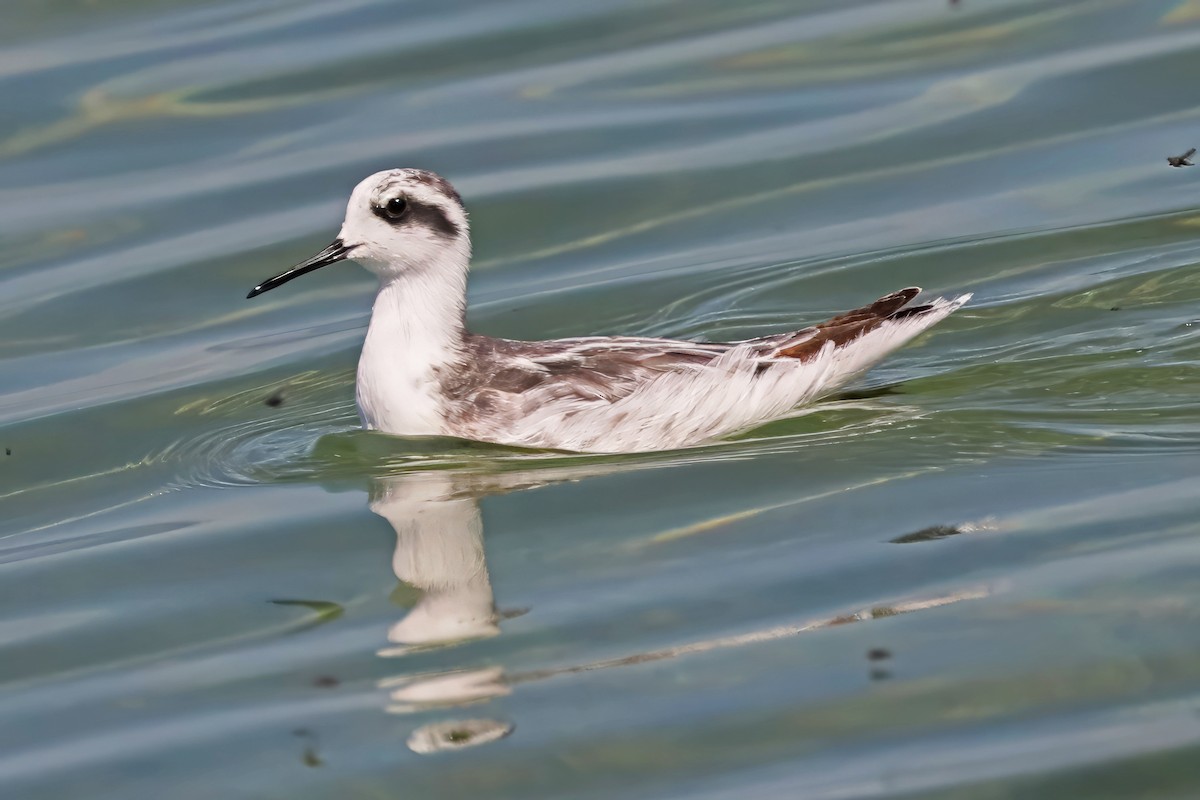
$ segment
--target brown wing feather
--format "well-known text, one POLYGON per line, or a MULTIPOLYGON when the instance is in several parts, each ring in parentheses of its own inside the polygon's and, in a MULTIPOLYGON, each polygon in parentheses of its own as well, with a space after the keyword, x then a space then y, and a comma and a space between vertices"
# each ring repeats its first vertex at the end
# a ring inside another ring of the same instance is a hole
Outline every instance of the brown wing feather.
POLYGON ((778 357, 794 358, 804 361, 814 358, 828 342, 840 348, 882 325, 885 321, 899 319, 929 310, 931 306, 921 306, 907 309, 903 307, 920 293, 920 287, 908 287, 880 298, 869 305, 846 312, 818 325, 801 341, 780 348, 774 355, 778 357))
POLYGON ((471 355, 462 368, 439 376, 443 394, 451 400, 471 403, 483 410, 495 403, 499 395, 526 395, 541 402, 572 397, 580 399, 615 401, 627 395, 658 373, 702 366, 731 346, 726 344, 613 337, 596 337, 530 342, 499 339, 469 334, 464 343, 471 355))

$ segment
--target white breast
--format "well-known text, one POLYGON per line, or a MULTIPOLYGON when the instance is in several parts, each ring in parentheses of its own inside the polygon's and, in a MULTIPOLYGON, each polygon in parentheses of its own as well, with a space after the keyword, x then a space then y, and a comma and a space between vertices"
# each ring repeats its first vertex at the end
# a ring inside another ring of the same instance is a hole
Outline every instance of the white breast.
POLYGON ((431 296, 415 279, 384 284, 378 293, 358 365, 355 399, 365 427, 397 435, 418 436, 440 435, 444 433, 443 410, 439 404, 437 370, 446 369, 456 359, 452 343, 461 340, 461 323, 452 308, 446 309, 427 299, 431 296))
POLYGON ((442 434, 442 422, 438 403, 432 391, 435 384, 430 369, 415 357, 411 359, 405 354, 364 346, 358 365, 356 388, 356 402, 363 425, 368 428, 398 435, 423 436, 442 434))

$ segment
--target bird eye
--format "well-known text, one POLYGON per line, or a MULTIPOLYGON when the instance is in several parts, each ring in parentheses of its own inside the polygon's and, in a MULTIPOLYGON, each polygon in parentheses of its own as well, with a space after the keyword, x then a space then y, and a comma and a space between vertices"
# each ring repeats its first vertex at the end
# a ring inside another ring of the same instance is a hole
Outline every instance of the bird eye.
POLYGON ((401 197, 396 197, 388 200, 384 206, 384 210, 387 217, 391 219, 399 219, 408 210, 408 203, 406 199, 401 197))

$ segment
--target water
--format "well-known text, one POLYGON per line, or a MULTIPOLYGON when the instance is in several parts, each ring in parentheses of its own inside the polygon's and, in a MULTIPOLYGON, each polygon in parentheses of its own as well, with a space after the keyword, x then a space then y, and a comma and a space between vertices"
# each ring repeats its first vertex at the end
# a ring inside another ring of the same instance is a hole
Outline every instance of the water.
POLYGON ((6 798, 873 798, 1191 797, 1200 774, 1200 512, 1200 243, 1200 169, 1171 169, 1164 160, 1198 143, 1200 5, 1180 0, 898 0, 415 3, 266 0, 94 3, 15 1, 1 13, 0 52, 0 582, 0 793, 6 798), (247 289, 320 248, 335 234, 349 189, 371 170, 416 165, 447 174, 465 195, 477 235, 470 322, 492 335, 536 338, 611 332, 715 338, 752 336, 816 321, 907 284, 976 300, 833 401, 713 447, 638 457, 554 456, 439 440, 407 441, 356 432, 351 380, 371 298, 371 276, 351 265, 325 270, 249 303, 247 289))

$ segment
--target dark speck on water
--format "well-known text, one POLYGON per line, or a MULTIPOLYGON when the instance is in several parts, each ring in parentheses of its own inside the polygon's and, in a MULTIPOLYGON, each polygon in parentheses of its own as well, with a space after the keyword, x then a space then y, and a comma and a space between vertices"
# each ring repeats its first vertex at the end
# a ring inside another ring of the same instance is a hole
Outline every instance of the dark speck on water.
POLYGON ((264 402, 267 406, 273 408, 282 406, 284 403, 284 393, 283 389, 279 389, 266 398, 264 402))
POLYGON ((880 661, 888 659, 893 655, 887 648, 877 647, 870 649, 867 653, 867 658, 871 661, 880 661))
POLYGON ((1108 310, 1113 311, 1119 311, 1121 307, 1117 306, 1113 306, 1108 310))
POLYGON ((11 448, 6 447, 5 450, 5 455, 7 456, 11 456, 12 452, 11 448))
POLYGON ((955 526, 937 525, 925 528, 912 533, 906 534, 892 539, 890 543, 912 543, 930 541, 957 535, 963 532, 960 528, 955 526))
POLYGON ((322 765, 323 761, 320 757, 317 750, 318 743, 316 735, 310 730, 303 728, 298 728, 293 731, 293 735, 308 740, 301 755, 301 759, 302 763, 309 767, 318 767, 322 765))
POLYGON ((319 688, 331 688, 336 687, 340 684, 340 680, 336 677, 331 675, 322 675, 315 678, 312 682, 312 686, 319 688))
POLYGON ((1193 166, 1194 164, 1190 159, 1197 151, 1195 147, 1189 149, 1181 155, 1177 156, 1170 156, 1166 159, 1171 167, 1178 167, 1193 166))

